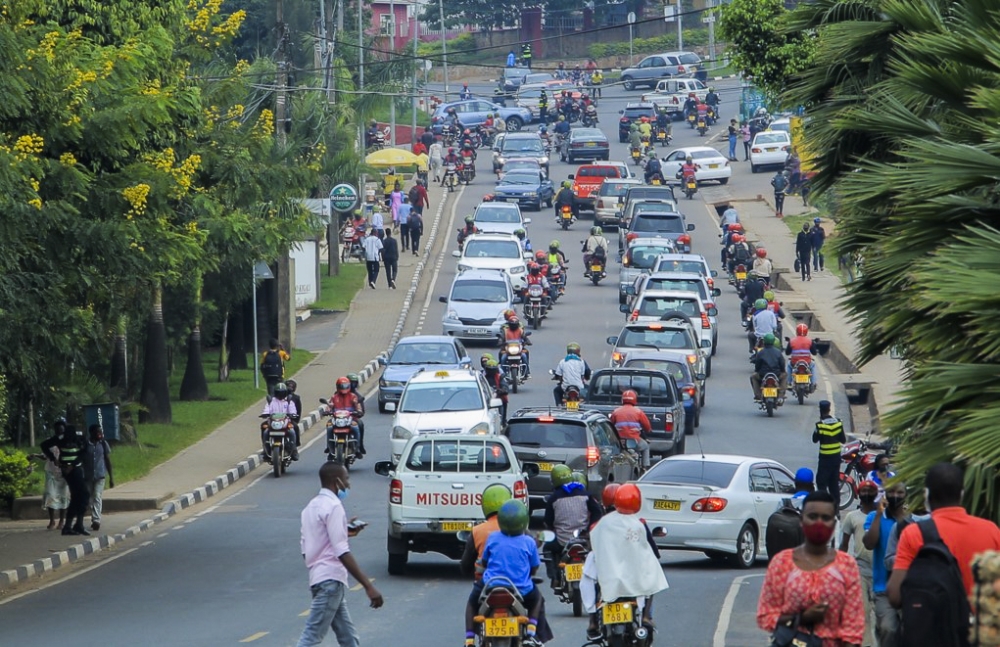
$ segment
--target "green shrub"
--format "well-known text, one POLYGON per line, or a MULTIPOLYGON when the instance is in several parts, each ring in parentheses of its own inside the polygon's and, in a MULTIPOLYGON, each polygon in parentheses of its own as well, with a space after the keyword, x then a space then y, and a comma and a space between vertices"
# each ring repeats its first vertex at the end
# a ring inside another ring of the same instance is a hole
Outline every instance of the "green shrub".
MULTIPOLYGON (((472 33, 463 33, 455 38, 447 40, 447 48, 449 57, 454 53, 472 54, 478 51, 476 40, 472 33)), ((422 42, 418 44, 417 57, 440 57, 443 52, 441 40, 430 42, 422 42)), ((449 62, 456 63, 460 61, 456 60, 449 62)), ((435 65, 439 63, 435 59, 435 65)))
MULTIPOLYGON (((676 49, 676 31, 649 38, 634 38, 632 45, 633 55, 644 55, 676 49)), ((615 56, 629 56, 629 44, 628 40, 610 43, 596 43, 588 47, 588 53, 591 58, 601 58, 615 56)), ((687 49, 693 46, 705 46, 708 42, 708 34, 706 29, 698 28, 694 29, 684 30, 684 47, 687 49)))
POLYGON ((22 495, 30 487, 30 475, 33 469, 26 455, 22 452, 14 450, 10 452, 0 449, 0 500, 9 505, 14 499, 22 495))

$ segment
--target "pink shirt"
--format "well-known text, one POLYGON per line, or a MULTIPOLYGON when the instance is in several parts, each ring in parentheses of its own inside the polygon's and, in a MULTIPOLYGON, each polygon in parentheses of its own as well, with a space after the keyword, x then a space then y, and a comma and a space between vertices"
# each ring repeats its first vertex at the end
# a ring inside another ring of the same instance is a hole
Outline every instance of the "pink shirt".
POLYGON ((280 400, 277 398, 273 398, 268 402, 266 401, 262 411, 262 415, 268 415, 276 413, 280 414, 282 413, 293 416, 298 414, 294 403, 290 400, 280 400))
POLYGON ((310 587, 328 580, 332 580, 348 584, 348 573, 339 558, 349 552, 347 521, 346 513, 342 503, 333 491, 323 488, 307 505, 301 515, 301 549, 308 570, 310 587))

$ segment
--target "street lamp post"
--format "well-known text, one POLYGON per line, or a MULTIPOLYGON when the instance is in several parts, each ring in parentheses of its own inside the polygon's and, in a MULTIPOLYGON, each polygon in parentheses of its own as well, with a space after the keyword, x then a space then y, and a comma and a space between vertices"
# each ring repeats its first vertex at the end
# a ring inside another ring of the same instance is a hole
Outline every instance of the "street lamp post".
POLYGON ((449 83, 447 56, 446 31, 444 19, 443 0, 439 0, 439 10, 441 26, 441 35, 443 59, 444 88, 445 100, 448 101, 449 83))
POLYGON ((267 264, 262 261, 257 261, 253 267, 252 276, 252 298, 253 320, 253 361, 251 365, 254 372, 254 390, 259 389, 259 372, 256 366, 256 358, 259 350, 258 331, 257 303, 256 292, 258 279, 269 279, 273 278, 273 274, 267 264))

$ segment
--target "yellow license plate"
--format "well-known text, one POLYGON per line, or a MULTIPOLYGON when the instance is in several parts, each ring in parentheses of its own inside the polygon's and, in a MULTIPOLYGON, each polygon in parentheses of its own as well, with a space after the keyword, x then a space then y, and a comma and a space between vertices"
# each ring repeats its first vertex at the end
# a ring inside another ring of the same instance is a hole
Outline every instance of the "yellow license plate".
POLYGON ((504 618, 486 618, 484 621, 484 635, 488 637, 517 637, 519 634, 519 629, 517 619, 513 617, 508 617, 504 618))
POLYGON ((654 178, 651 183, 653 185, 660 185, 660 183, 659 179, 654 178))
POLYGON ((554 463, 542 462, 537 463, 540 472, 551 472, 554 466, 554 463))
POLYGON ((709 168, 714 169, 718 168, 720 166, 717 164, 709 164, 709 168))
POLYGON ((441 529, 446 532, 457 532, 465 530, 471 530, 473 526, 472 522, 456 521, 446 521, 441 523, 441 529))
POLYGON ((602 271, 602 266, 597 264, 592 264, 591 266, 591 270, 594 271, 602 271))
POLYGON ((621 603, 611 603, 603 605, 603 621, 604 625, 630 623, 633 619, 633 612, 631 604, 621 603))
POLYGON ((587 147, 595 147, 597 146, 597 142, 586 142, 585 145, 587 147))
POLYGON ((747 275, 745 272, 737 272, 736 275, 736 279, 739 280, 745 280, 747 275))
POLYGON ((566 213, 562 213, 561 215, 563 219, 571 219, 572 217, 572 213, 570 212, 564 212, 566 213))
POLYGON ((797 384, 808 384, 810 381, 810 376, 807 374, 794 374, 794 382, 797 384))
POLYGON ((778 393, 778 388, 763 388, 763 397, 768 398, 776 398, 778 393))
POLYGON ((567 401, 566 405, 566 409, 569 410, 578 410, 579 408, 579 401, 567 401))
POLYGON ((659 510, 675 511, 679 511, 681 502, 676 500, 658 500, 653 503, 654 509, 659 510))
POLYGON ((766 148, 765 150, 768 152, 773 152, 777 150, 776 148, 766 148))
POLYGON ((565 575, 565 579, 569 582, 581 581, 583 573, 583 564, 568 564, 564 567, 565 575))

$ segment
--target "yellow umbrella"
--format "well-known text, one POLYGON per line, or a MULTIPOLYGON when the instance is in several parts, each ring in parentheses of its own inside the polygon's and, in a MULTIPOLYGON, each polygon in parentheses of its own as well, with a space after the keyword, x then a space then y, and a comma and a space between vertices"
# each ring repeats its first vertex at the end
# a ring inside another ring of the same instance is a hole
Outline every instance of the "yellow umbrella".
POLYGON ((366 156, 365 160, 367 164, 374 166, 386 166, 384 167, 416 165, 418 161, 417 156, 407 150, 396 148, 386 148, 381 150, 373 152, 366 156))

